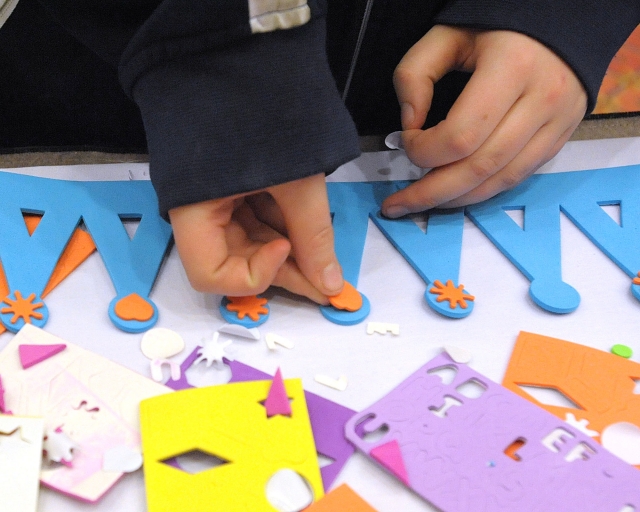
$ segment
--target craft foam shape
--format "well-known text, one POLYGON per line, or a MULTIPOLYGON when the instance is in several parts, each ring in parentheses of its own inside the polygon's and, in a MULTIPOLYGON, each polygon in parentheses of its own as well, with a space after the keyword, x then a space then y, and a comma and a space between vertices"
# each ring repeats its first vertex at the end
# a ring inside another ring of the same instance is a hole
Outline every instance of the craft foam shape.
POLYGON ((173 330, 166 328, 154 328, 149 330, 142 336, 141 343, 141 352, 149 359, 166 359, 180 353, 184 348, 185 344, 181 335, 173 330))
POLYGON ((3 414, 11 414, 6 409, 4 394, 5 396, 5 390, 2 381, 1 377, 0 379, 0 413, 3 414))
POLYGON ((318 374, 313 377, 315 381, 328 387, 330 387, 339 391, 344 391, 348 384, 346 376, 341 376, 337 379, 332 378, 321 374, 318 374))
POLYGON ((640 508, 640 472, 603 449, 588 436, 528 401, 442 353, 418 370, 387 395, 349 420, 346 426, 346 437, 368 456, 380 446, 397 441, 411 488, 439 509, 452 512, 473 510, 479 512, 525 510, 560 510, 567 512, 591 510, 620 512, 625 506, 640 508), (448 385, 437 374, 446 367, 456 374, 448 385), (483 391, 479 395, 467 392, 470 385, 483 391), (383 436, 367 437, 381 431, 383 436))
POLYGON ((373 508, 358 495, 346 484, 342 484, 305 510, 305 512, 375 512, 377 511, 373 508))
POLYGON ((277 344, 285 348, 291 349, 294 347, 294 343, 288 339, 278 335, 274 333, 267 333, 265 337, 265 341, 267 345, 270 350, 275 350, 277 344))
POLYGON ((376 333, 384 335, 388 332, 390 332, 396 336, 400 334, 399 324, 392 323, 376 322, 368 322, 366 332, 370 335, 376 333))
POLYGON ((27 418, 15 416, 0 415, 0 498, 3 510, 21 512, 36 512, 38 499, 40 469, 42 461, 42 441, 44 433, 44 421, 40 418, 27 418))
POLYGON ((239 325, 249 329, 256 328, 265 323, 269 319, 270 309, 267 300, 258 296, 234 297, 223 296, 219 308, 220 313, 226 322, 239 325))
MULTIPOLYGON (((573 311, 579 304, 579 292, 561 280, 559 212, 563 213, 633 280, 640 268, 640 182, 639 178, 640 166, 633 166, 554 174, 534 175, 517 187, 480 204, 466 207, 467 214, 504 254, 531 280, 530 295, 537 304, 550 311, 563 313, 573 311), (511 209, 524 209, 524 231, 511 221, 505 211, 511 209), (621 224, 617 224, 601 207, 609 205, 619 205, 621 224)), ((640 300, 640 285, 630 284, 634 296, 640 300)))
POLYGON ((425 234, 412 218, 387 219, 379 211, 370 218, 419 275, 428 286, 424 296, 430 307, 442 315, 453 318, 462 318, 468 316, 473 310, 474 298, 458 282, 464 220, 464 209, 441 211, 430 211, 427 216, 427 228, 425 234))
MULTIPOLYGON (((359 272, 367 231, 369 217, 392 244, 412 266, 424 281, 429 285, 436 280, 458 282, 458 278, 464 216, 463 210, 429 213, 429 223, 426 235, 413 220, 406 218, 393 220, 384 218, 379 212, 383 199, 409 182, 371 182, 367 183, 327 183, 335 236, 336 253, 343 269, 345 279, 357 286, 359 272)), ((457 303, 453 309, 446 303, 436 301, 439 296, 430 292, 431 286, 428 287, 425 296, 430 306, 440 313, 456 318, 467 316, 473 309, 473 301, 465 301, 466 308, 457 303)))
POLYGON ((395 439, 387 443, 377 446, 370 451, 369 455, 393 474, 406 485, 410 486, 409 480, 399 444, 395 439))
POLYGON ((54 356, 62 351, 66 348, 66 344, 40 345, 35 345, 23 344, 18 347, 19 359, 24 370, 54 356))
POLYGON ((573 414, 577 421, 586 420, 589 428, 601 434, 608 426, 624 422, 640 426, 640 395, 634 393, 635 381, 640 380, 640 364, 610 353, 562 340, 526 332, 520 332, 516 342, 503 381, 505 387, 563 419, 569 414, 573 414), (519 386, 521 385, 551 388, 560 392, 577 405, 579 409, 542 404, 519 386))
POLYGON ((140 403, 140 415, 148 512, 187 510, 193 512, 210 511, 213 503, 216 509, 228 511, 271 510, 265 494, 265 484, 273 474, 284 468, 292 469, 307 480, 316 500, 323 496, 322 483, 302 385, 299 379, 284 380, 287 393, 292 399, 292 417, 276 416, 267 419, 262 403, 267 396, 271 381, 257 381, 189 389, 145 400, 140 403), (229 462, 196 474, 187 473, 163 462, 194 450, 199 450, 229 462))
MULTIPOLYGON (((18 290, 25 299, 35 294, 31 304, 39 303, 55 268, 78 225, 84 223, 102 258, 116 291, 116 296, 109 306, 109 316, 116 326, 128 332, 141 332, 153 326, 157 319, 157 309, 148 297, 171 239, 171 227, 159 216, 156 196, 149 181, 107 182, 76 182, 47 179, 2 172, 0 176, 0 188, 3 192, 3 199, 0 205, 0 255, 11 296, 15 300, 18 290), (150 320, 121 320, 114 311, 120 300, 134 294, 147 302, 154 312, 150 320), (44 214, 36 230, 29 236, 23 217, 24 213, 44 214), (130 239, 123 225, 123 219, 141 219, 134 237, 130 239)), ((16 333, 24 323, 23 319, 11 324, 11 314, 0 313, 0 318, 6 327, 16 333)), ((46 314, 46 304, 37 310, 46 314)))
MULTIPOLYGON (((320 469, 325 491, 329 489, 335 480, 338 474, 354 451, 353 446, 344 439, 344 426, 347 420, 356 413, 352 410, 311 392, 305 391, 305 395, 314 438, 318 452, 334 461, 320 469)), ((229 383, 271 379, 270 375, 240 362, 225 360, 233 373, 229 383)), ((179 380, 169 380, 166 385, 171 388, 176 390, 192 388, 187 379, 187 372, 197 357, 199 348, 197 346, 181 365, 182 374, 179 380)))
POLYGON ((266 399, 264 405, 266 409, 267 417, 271 417, 277 415, 291 416, 292 412, 291 406, 287 394, 280 369, 278 368, 272 382, 266 399))
POLYGON ((254 340, 260 340, 260 333, 257 328, 253 328, 249 329, 243 326, 235 324, 224 324, 218 331, 218 332, 237 336, 254 340))
POLYGON ((48 429, 55 429, 62 425, 64 433, 79 447, 73 458, 73 467, 55 466, 43 468, 40 476, 42 483, 65 494, 90 502, 95 502, 118 481, 122 473, 102 471, 103 454, 115 446, 127 446, 133 449, 140 449, 138 405, 142 399, 172 391, 171 390, 119 365, 50 334, 32 325, 25 325, 0 353, 0 372, 6 384, 10 383, 10 391, 6 397, 7 406, 15 415, 43 417, 48 429), (52 358, 43 361, 25 371, 21 366, 18 352, 20 345, 51 345, 66 344, 66 349, 52 358))
MULTIPOLYGON (((95 246, 89 234, 81 229, 76 229, 73 234, 59 260, 42 294, 43 299, 89 256, 95 251, 95 246)), ((40 221, 40 216, 30 215, 25 215, 24 218, 29 234, 32 235, 40 221)), ((5 275, 0 261, 0 298, 6 297, 10 292, 7 284, 5 275)), ((0 324, 0 335, 6 330, 3 324, 0 324)))
POLYGON ((46 430, 45 437, 43 443, 43 451, 46 452, 46 456, 48 461, 58 462, 66 465, 71 468, 74 455, 78 448, 74 441, 69 438, 64 431, 57 429, 55 430, 46 430))
POLYGON ((135 450, 125 445, 121 446, 115 446, 104 452, 102 469, 105 471, 112 471, 122 473, 128 473, 136 471, 142 467, 143 460, 142 455, 139 450, 135 450))

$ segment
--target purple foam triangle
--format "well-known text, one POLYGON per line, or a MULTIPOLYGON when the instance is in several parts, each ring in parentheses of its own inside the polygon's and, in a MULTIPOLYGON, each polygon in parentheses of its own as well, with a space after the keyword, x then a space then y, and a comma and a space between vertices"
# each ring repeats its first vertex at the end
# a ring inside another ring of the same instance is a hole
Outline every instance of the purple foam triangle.
POLYGON ((66 344, 39 345, 21 344, 18 348, 20 360, 24 370, 39 363, 57 354, 66 348, 66 344))
POLYGON ((391 472, 405 484, 405 485, 410 486, 408 475, 400 449, 399 443, 395 440, 376 447, 370 451, 370 456, 391 472))
POLYGON ((264 403, 267 413, 267 417, 271 417, 277 415, 291 416, 292 412, 288 396, 287 395, 280 369, 278 369, 274 377, 265 402, 264 403))

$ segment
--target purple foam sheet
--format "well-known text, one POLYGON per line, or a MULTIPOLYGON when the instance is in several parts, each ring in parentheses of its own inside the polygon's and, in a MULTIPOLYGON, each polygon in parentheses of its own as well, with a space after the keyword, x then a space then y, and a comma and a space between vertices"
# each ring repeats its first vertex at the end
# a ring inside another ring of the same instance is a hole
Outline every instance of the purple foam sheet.
POLYGON ((465 511, 605 511, 640 510, 640 472, 609 453, 591 438, 538 407, 474 371, 465 365, 456 363, 445 354, 441 354, 418 370, 382 399, 353 417, 346 424, 346 436, 356 447, 405 483, 417 493, 437 507, 448 512, 465 511))
MULTIPOLYGON (((325 491, 328 491, 339 473, 354 451, 354 447, 344 438, 344 430, 346 422, 354 415, 355 411, 312 393, 305 391, 305 396, 317 453, 334 461, 320 469, 325 491)), ((262 380, 272 380, 273 376, 245 364, 224 358, 224 363, 230 367, 232 375, 229 383, 262 380)), ((185 359, 181 365, 181 375, 179 380, 170 380, 165 384, 172 389, 177 390, 188 389, 194 387, 188 382, 187 372, 197 358, 200 347, 196 347, 185 359)), ((172 465, 177 465, 177 460, 164 461, 172 465)))

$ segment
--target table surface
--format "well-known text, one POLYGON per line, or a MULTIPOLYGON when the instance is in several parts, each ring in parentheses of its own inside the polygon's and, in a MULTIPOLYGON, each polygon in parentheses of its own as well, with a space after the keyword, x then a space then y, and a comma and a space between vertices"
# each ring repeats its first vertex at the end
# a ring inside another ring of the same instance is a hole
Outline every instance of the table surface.
MULTIPOLYGON (((629 291, 629 278, 567 220, 561 216, 563 279, 577 288, 583 299, 577 311, 567 315, 556 315, 538 308, 528 296, 529 282, 469 220, 465 219, 460 275, 460 282, 477 297, 474 311, 467 319, 451 320, 434 313, 422 299, 426 285, 370 222, 358 288, 367 295, 373 307, 366 322, 347 328, 327 322, 314 304, 277 291, 270 292, 271 317, 260 333, 274 332, 295 341, 295 349, 269 351, 263 341, 234 341, 233 356, 240 361, 273 373, 279 366, 286 378, 301 377, 306 389, 359 411, 370 405, 442 350, 444 343, 466 348, 473 353, 471 368, 500 383, 518 332, 523 330, 572 341, 608 351, 615 342, 640 350, 636 339, 640 328, 640 306, 629 291), (399 323, 400 336, 366 335, 367 321, 399 323), (346 375, 350 384, 343 393, 314 382, 317 373, 335 377, 346 375)), ((46 330, 145 375, 149 375, 149 362, 139 350, 141 336, 120 332, 107 320, 107 305, 115 293, 99 256, 93 255, 48 297, 50 317, 46 330)), ((158 326, 175 330, 183 336, 187 346, 179 360, 224 323, 217 309, 221 297, 196 293, 190 287, 175 250, 170 251, 151 296, 161 311, 158 326)), ((353 455, 339 476, 379 511, 421 512, 434 509, 360 454, 353 455)), ((640 137, 594 141, 571 142, 540 172, 557 172, 627 165, 640 162, 640 137)), ((105 511, 138 512, 145 510, 143 475, 140 471, 124 477, 97 505, 84 504, 42 488, 38 511, 55 512, 105 511)), ((337 171, 330 179, 337 181, 417 178, 419 171, 399 152, 368 153, 337 171)), ((115 164, 111 165, 10 169, 15 172, 66 179, 148 179, 147 164, 115 164)), ((201 385, 224 382, 228 375, 223 371, 193 372, 190 377, 194 384, 201 385)), ((0 336, 0 348, 4 347, 12 335, 7 333, 0 336)))

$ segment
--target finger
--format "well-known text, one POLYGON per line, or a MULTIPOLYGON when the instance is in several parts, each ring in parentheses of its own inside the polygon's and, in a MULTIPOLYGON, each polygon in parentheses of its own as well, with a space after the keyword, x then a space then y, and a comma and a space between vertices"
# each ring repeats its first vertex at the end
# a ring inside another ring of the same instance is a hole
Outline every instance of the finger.
POLYGON ((545 122, 546 114, 535 108, 535 100, 526 98, 516 102, 482 147, 471 155, 453 163, 434 169, 418 181, 385 199, 382 206, 383 213, 392 218, 413 212, 421 211, 446 204, 473 190, 498 172, 516 157, 545 122))
POLYGON ((293 259, 289 258, 281 266, 274 280, 273 285, 283 288, 298 295, 304 296, 321 305, 329 305, 328 297, 322 293, 315 287, 311 283, 302 273, 293 259))
POLYGON ((508 190, 516 186, 555 156, 569 139, 579 123, 577 121, 558 136, 558 128, 546 125, 538 132, 521 152, 507 165, 497 173, 474 189, 463 195, 451 201, 442 204, 441 207, 446 208, 458 207, 476 203, 490 198, 503 191, 508 190))
POLYGON ((413 130, 403 133, 403 144, 409 158, 415 164, 423 168, 443 166, 462 159, 474 153, 484 143, 522 94, 522 87, 508 85, 510 79, 509 72, 500 67, 496 68, 492 65, 475 70, 467 85, 450 110, 445 120, 426 130, 413 130))
POLYGON ((284 236, 287 236, 285 221, 279 206, 277 204, 272 196, 267 192, 246 196, 246 201, 253 211, 257 219, 269 226, 284 236))
POLYGON ((403 130, 418 129, 423 126, 430 107, 433 94, 434 84, 466 58, 461 52, 466 46, 466 37, 462 32, 447 27, 437 26, 433 28, 408 51, 395 69, 393 77, 394 86, 401 109, 401 118, 403 130))
POLYGON ((194 289, 205 292, 227 295, 251 295, 263 292, 273 281, 280 267, 286 259, 290 250, 290 243, 284 239, 278 239, 266 244, 252 243, 232 219, 233 209, 233 201, 228 199, 205 202, 181 207, 170 210, 169 214, 173 229, 176 246, 190 282, 194 289))
POLYGON ((295 260, 302 273, 314 287, 327 296, 335 295, 340 292, 343 286, 342 272, 335 253, 333 232, 324 174, 317 174, 310 177, 274 187, 269 190, 282 211, 295 260))

